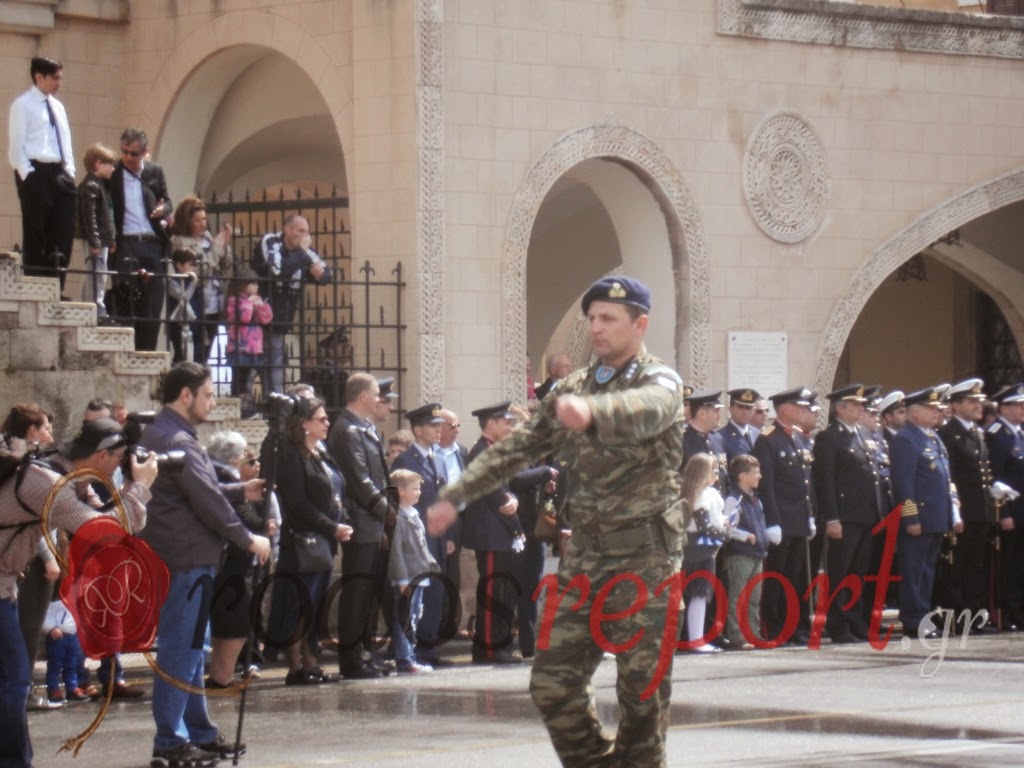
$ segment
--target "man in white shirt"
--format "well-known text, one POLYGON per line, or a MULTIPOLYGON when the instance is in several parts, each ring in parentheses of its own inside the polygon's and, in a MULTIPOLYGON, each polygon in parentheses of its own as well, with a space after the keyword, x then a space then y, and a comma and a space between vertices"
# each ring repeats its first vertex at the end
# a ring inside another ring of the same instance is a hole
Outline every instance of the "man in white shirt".
POLYGON ((55 97, 63 82, 63 65, 57 60, 44 57, 35 57, 31 60, 30 71, 34 86, 12 102, 9 118, 9 161, 15 172, 15 180, 22 212, 23 234, 23 267, 26 275, 59 277, 62 290, 65 282, 65 272, 73 244, 76 197, 75 170, 70 132, 65 108, 55 97))

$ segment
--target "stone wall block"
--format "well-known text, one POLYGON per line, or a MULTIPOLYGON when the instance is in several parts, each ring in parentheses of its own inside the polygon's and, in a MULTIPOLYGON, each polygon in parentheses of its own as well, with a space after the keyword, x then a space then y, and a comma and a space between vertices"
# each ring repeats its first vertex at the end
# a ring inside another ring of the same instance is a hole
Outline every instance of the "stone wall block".
POLYGON ((57 334, 40 333, 35 330, 27 330, 19 329, 10 332, 10 354, 9 364, 13 369, 30 371, 55 370, 57 366, 59 355, 59 346, 57 334))

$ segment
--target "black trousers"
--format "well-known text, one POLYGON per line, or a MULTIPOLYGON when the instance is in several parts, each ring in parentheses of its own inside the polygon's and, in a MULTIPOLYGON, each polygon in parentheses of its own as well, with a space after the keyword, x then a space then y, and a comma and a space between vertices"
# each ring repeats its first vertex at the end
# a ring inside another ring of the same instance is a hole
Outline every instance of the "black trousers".
POLYGON ((492 659, 497 653, 510 651, 513 639, 513 628, 516 622, 516 608, 521 587, 518 578, 519 566, 516 560, 518 556, 515 552, 476 550, 476 557, 479 577, 476 595, 476 618, 473 642, 473 659, 478 660, 492 659))
POLYGON ((342 673, 362 665, 369 638, 374 632, 380 607, 379 576, 379 558, 384 556, 377 543, 344 542, 342 546, 342 584, 338 610, 339 662, 342 673))
POLYGON ((112 258, 112 268, 119 273, 114 279, 113 293, 114 313, 116 321, 135 328, 135 347, 137 351, 155 351, 164 311, 165 283, 165 266, 163 262, 166 250, 164 242, 155 237, 144 239, 127 236, 118 239, 116 252, 112 258), (145 270, 150 276, 140 277, 138 270, 145 270))
POLYGON ((975 614, 981 610, 989 607, 988 555, 989 549, 989 533, 993 524, 986 522, 964 522, 964 531, 957 535, 957 543, 954 552, 953 574, 954 578, 953 601, 949 606, 959 612, 966 609, 975 614))
POLYGON ((23 268, 26 275, 48 277, 59 277, 62 292, 66 275, 62 270, 69 264, 74 235, 74 223, 77 197, 73 179, 69 181, 70 186, 62 187, 58 185, 58 178, 65 174, 61 163, 44 163, 33 161, 33 171, 24 181, 16 171, 15 180, 22 213, 23 236, 23 268))
POLYGON ((844 636, 851 632, 856 635, 866 635, 868 627, 863 602, 863 588, 871 561, 872 547, 871 526, 848 523, 842 523, 842 539, 828 539, 827 572, 830 592, 834 592, 845 577, 852 575, 856 577, 857 586, 838 591, 828 610, 827 625, 830 636, 834 638, 844 636), (854 594, 860 594, 855 603, 846 611, 842 608, 854 594))
POLYGON ((1024 625, 1024 530, 1017 528, 1000 532, 1001 540, 1000 567, 999 582, 1002 593, 1000 602, 1008 613, 1009 621, 1019 627, 1024 625))
POLYGON ((535 653, 536 638, 537 604, 533 596, 539 584, 543 573, 545 553, 544 543, 527 534, 527 539, 524 550, 518 557, 520 569, 520 585, 521 591, 518 602, 518 625, 519 631, 518 642, 521 653, 528 658, 535 653))
MULTIPOLYGON (((766 578, 763 583, 762 598, 762 616, 768 639, 774 639, 782 633, 790 612, 795 610, 798 615, 797 630, 809 631, 809 617, 808 604, 804 596, 807 590, 808 542, 804 537, 784 537, 780 544, 770 547, 764 566, 764 571, 778 573, 782 580, 781 584, 778 578, 766 578), (795 603, 791 605, 793 593, 797 596, 795 603)), ((791 637, 782 636, 781 640, 788 641, 791 637)))

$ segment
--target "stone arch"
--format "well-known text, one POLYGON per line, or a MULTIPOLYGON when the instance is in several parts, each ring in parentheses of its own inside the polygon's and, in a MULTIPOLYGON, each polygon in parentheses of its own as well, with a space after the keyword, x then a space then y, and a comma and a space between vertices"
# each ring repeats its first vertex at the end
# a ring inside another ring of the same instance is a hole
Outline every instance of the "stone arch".
MULTIPOLYGON (((931 209, 887 242, 872 255, 855 276, 840 299, 827 325, 821 344, 815 380, 817 391, 830 391, 844 347, 856 321, 870 298, 888 276, 914 255, 927 249, 951 231, 985 214, 1024 199, 1024 170, 1017 170, 971 188, 931 209)), ((952 258, 948 249, 938 254, 949 265, 991 295, 1005 315, 1019 341, 1024 335, 1024 321, 1019 308, 1004 297, 997 275, 985 275, 974 265, 952 258)))
POLYGON ((200 26, 178 42, 157 70, 159 74, 154 82, 146 84, 147 97, 134 102, 146 105, 136 121, 144 125, 156 127, 157 138, 153 145, 159 150, 166 137, 167 121, 177 99, 193 73, 210 58, 229 49, 247 46, 269 49, 291 60, 310 78, 325 102, 342 146, 346 148, 354 146, 353 129, 350 118, 352 95, 351 85, 342 74, 350 71, 348 59, 339 61, 314 37, 299 25, 281 16, 261 11, 234 11, 217 16, 211 23, 200 26))
POLYGON ((505 397, 519 400, 526 375, 526 282, 527 258, 533 225, 541 205, 552 185, 564 174, 586 159, 599 158, 623 163, 640 179, 658 202, 664 215, 672 249, 677 311, 675 343, 678 363, 687 378, 699 383, 710 382, 710 274, 706 242, 697 208, 681 174, 667 154, 655 143, 634 129, 616 125, 591 125, 563 135, 539 158, 529 171, 514 200, 502 258, 503 315, 502 319, 504 390, 505 397))

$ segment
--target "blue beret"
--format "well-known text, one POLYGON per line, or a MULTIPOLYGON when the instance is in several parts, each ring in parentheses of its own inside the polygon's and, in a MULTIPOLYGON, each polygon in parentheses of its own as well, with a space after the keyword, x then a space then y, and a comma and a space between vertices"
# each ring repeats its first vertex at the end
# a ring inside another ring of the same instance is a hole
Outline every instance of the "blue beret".
POLYGON ((622 276, 602 278, 591 285, 584 295, 581 303, 584 315, 588 312, 590 304, 595 300, 628 305, 638 307, 646 313, 650 311, 651 303, 651 294, 649 288, 636 279, 622 276))

